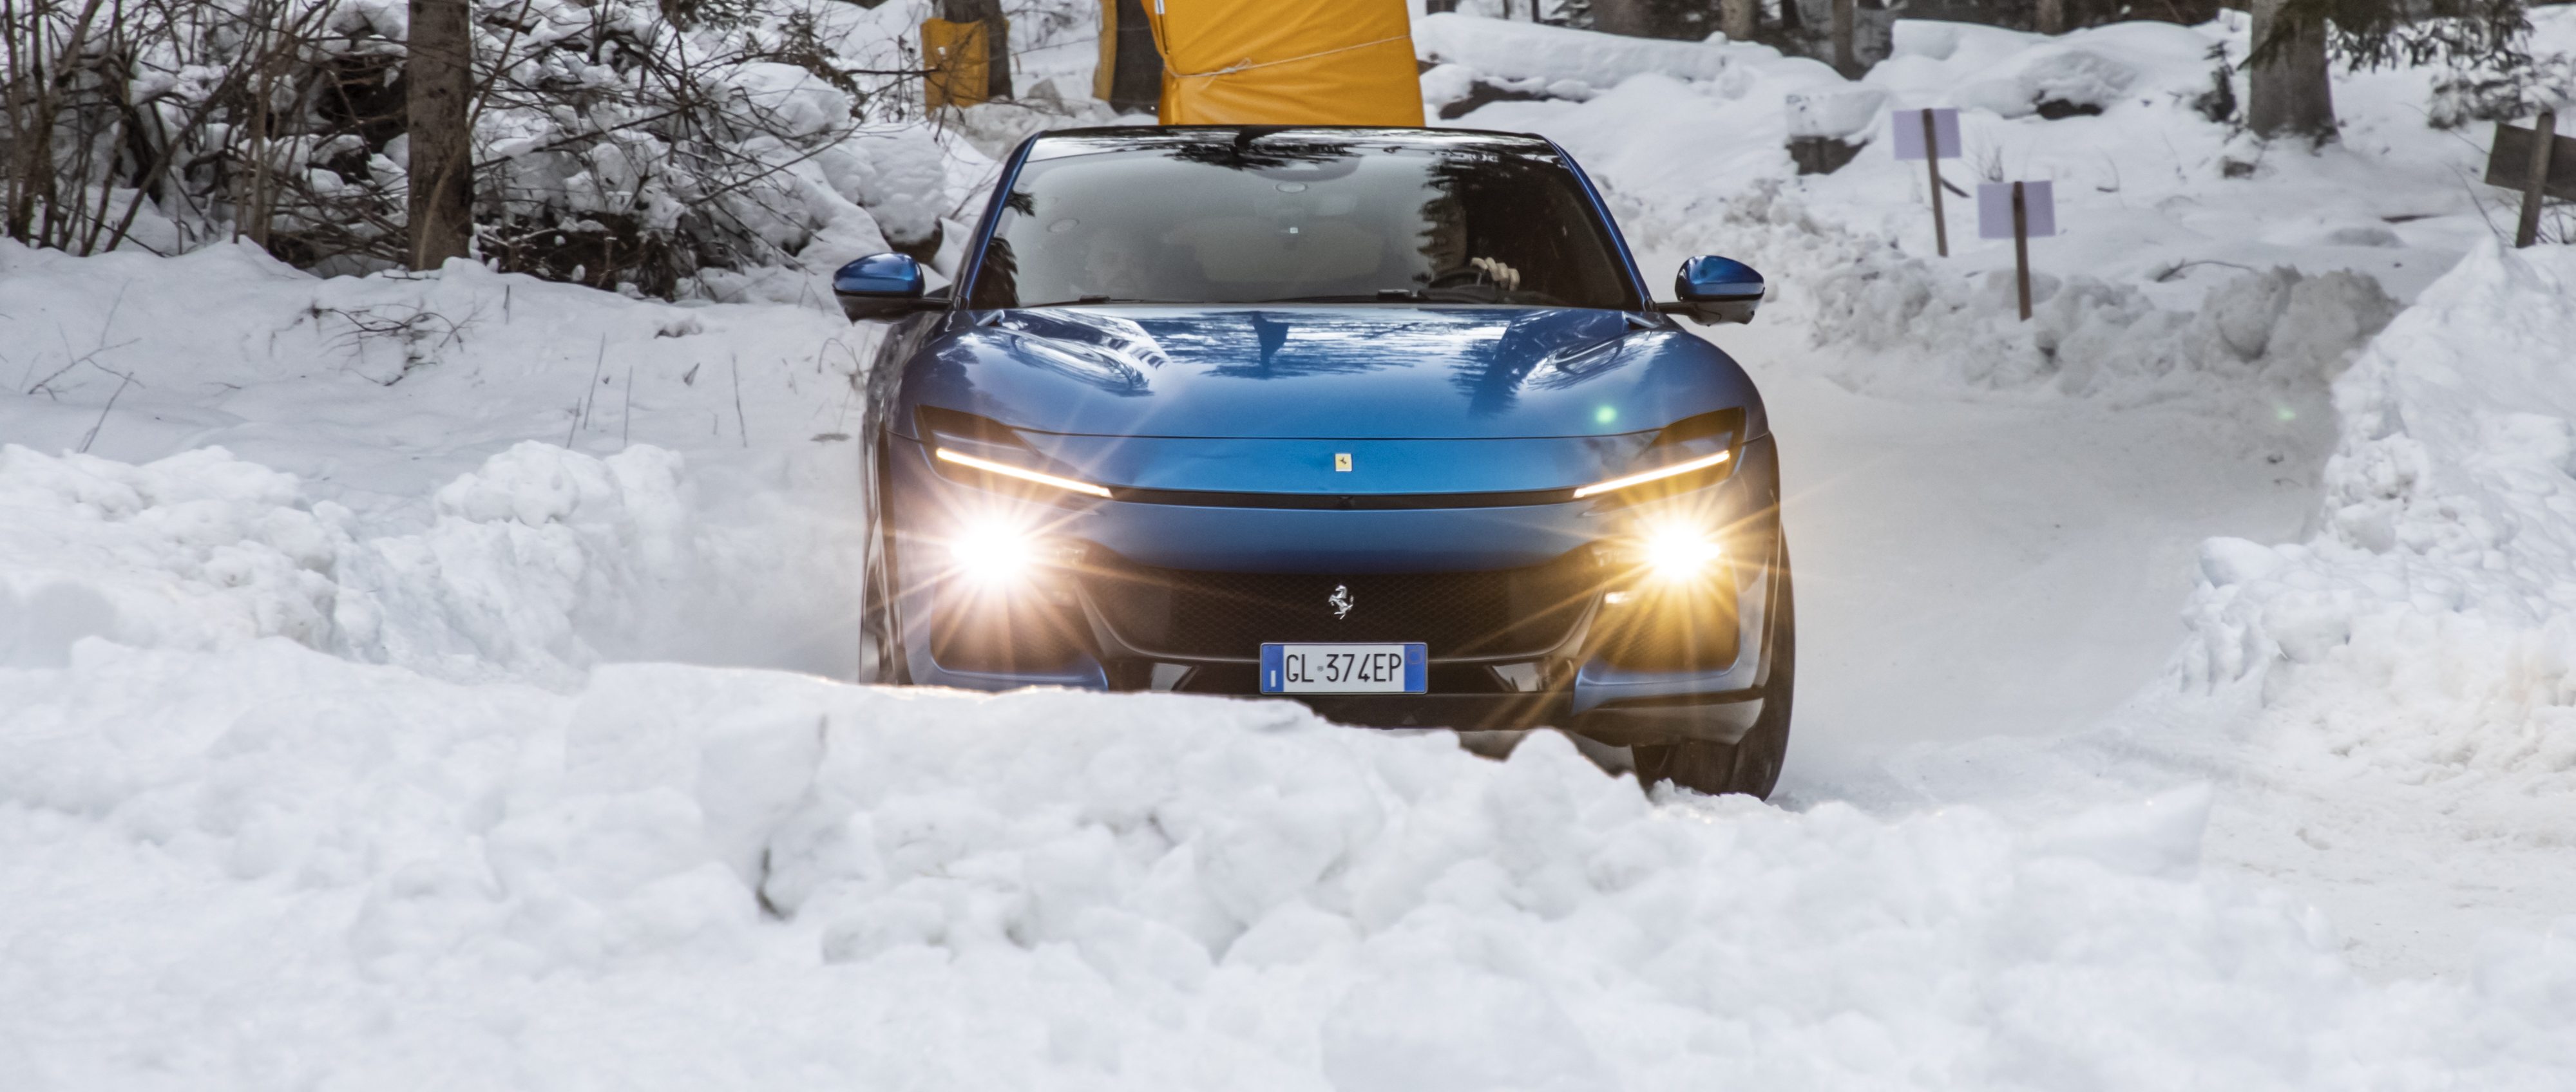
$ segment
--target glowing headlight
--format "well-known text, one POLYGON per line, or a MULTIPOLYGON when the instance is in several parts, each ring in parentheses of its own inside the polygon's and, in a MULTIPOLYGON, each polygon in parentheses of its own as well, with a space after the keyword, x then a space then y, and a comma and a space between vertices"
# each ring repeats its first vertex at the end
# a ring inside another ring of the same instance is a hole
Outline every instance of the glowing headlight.
POLYGON ((1106 499, 1112 495, 1107 488, 1094 484, 1048 474, 1038 471, 960 453, 943 447, 934 449, 935 458, 977 470, 1063 490, 1106 499))
POLYGON ((1016 583, 1026 579, 1042 560, 1041 542, 1026 526, 999 519, 986 519, 972 522, 947 544, 953 565, 959 574, 979 584, 1000 585, 1016 583))
POLYGON ((1086 552, 1083 543, 1043 533, 1024 520, 1005 514, 992 514, 966 520, 944 545, 949 557, 951 574, 981 589, 997 592, 1015 588, 1054 586, 1046 577, 1051 573, 1081 567, 1086 552))
POLYGON ((1720 451, 1713 454, 1658 468, 1579 487, 1572 494, 1573 499, 1578 500, 1667 479, 1725 463, 1732 455, 1727 451, 1720 451))
POLYGON ((1669 524, 1650 530, 1640 542, 1640 558, 1653 577, 1663 581, 1680 581, 1698 577, 1723 557, 1723 546, 1706 530, 1684 524, 1669 524))

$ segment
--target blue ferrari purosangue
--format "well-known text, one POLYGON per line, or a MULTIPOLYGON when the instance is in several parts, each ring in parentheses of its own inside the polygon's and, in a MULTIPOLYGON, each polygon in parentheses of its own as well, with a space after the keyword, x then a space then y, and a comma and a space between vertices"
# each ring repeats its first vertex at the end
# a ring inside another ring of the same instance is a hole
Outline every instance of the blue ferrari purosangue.
POLYGON ((1780 528, 1777 458, 1760 397, 1734 360, 1675 321, 1749 321, 1764 288, 1738 261, 1703 256, 1681 266, 1673 302, 1656 302, 1589 181, 1562 149, 1542 137, 1439 129, 1175 127, 1059 131, 1030 138, 1009 159, 950 291, 926 292, 924 270, 902 254, 862 258, 839 271, 835 286, 853 318, 895 318, 869 380, 865 667, 878 681, 991 689, 1038 686, 1292 698, 1349 724, 1487 729, 1551 725, 1632 751, 1642 780, 1766 796, 1777 779, 1789 731, 1794 655, 1789 559, 1780 528))

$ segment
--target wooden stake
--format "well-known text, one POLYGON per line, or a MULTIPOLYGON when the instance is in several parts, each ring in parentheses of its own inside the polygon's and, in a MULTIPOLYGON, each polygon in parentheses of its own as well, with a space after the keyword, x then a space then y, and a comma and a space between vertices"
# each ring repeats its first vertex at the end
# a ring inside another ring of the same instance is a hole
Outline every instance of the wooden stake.
POLYGON ((2545 201, 2544 187, 2550 172, 2552 147, 2556 138, 2556 113, 2554 109, 2544 109, 2538 115, 2515 242, 2516 248, 2526 248, 2536 243, 2541 212, 2545 201))
POLYGON ((2032 293, 2028 249, 2028 225, 2023 182, 2016 181, 2012 184, 2011 199, 2016 261, 2016 275, 2020 320, 2027 321, 2032 317, 2032 293))
POLYGON ((1924 144, 1936 234, 1936 246, 1939 256, 1947 257, 1946 229, 1941 180, 1938 169, 1939 153, 1933 109, 1926 108, 1920 111, 1924 133, 1924 144))

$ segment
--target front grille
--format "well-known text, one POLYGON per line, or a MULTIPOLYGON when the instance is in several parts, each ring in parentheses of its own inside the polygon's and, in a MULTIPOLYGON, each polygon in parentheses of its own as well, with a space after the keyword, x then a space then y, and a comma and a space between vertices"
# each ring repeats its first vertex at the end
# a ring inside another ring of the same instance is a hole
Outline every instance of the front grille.
POLYGON ((1086 591, 1113 631, 1141 651, 1183 657, 1254 658, 1264 642, 1337 641, 1426 642, 1434 659, 1540 653, 1560 643, 1580 620, 1597 591, 1598 568, 1585 552, 1577 551, 1545 565, 1501 571, 1400 574, 1300 574, 1234 573, 1163 569, 1114 560, 1085 576, 1086 591), (1348 588, 1353 609, 1339 618, 1330 602, 1337 588, 1348 588))

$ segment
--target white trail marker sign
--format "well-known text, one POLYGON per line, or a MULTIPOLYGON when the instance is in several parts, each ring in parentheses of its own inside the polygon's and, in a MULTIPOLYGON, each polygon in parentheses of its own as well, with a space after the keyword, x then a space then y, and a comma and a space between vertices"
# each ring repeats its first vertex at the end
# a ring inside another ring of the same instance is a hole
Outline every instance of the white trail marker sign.
POLYGON ((2053 184, 2048 181, 2018 182, 1984 183, 1978 189, 1979 237, 1990 239, 2010 238, 2014 240, 2019 317, 2026 322, 2032 315, 2032 296, 2028 244, 2029 237, 2055 235, 2053 184))

